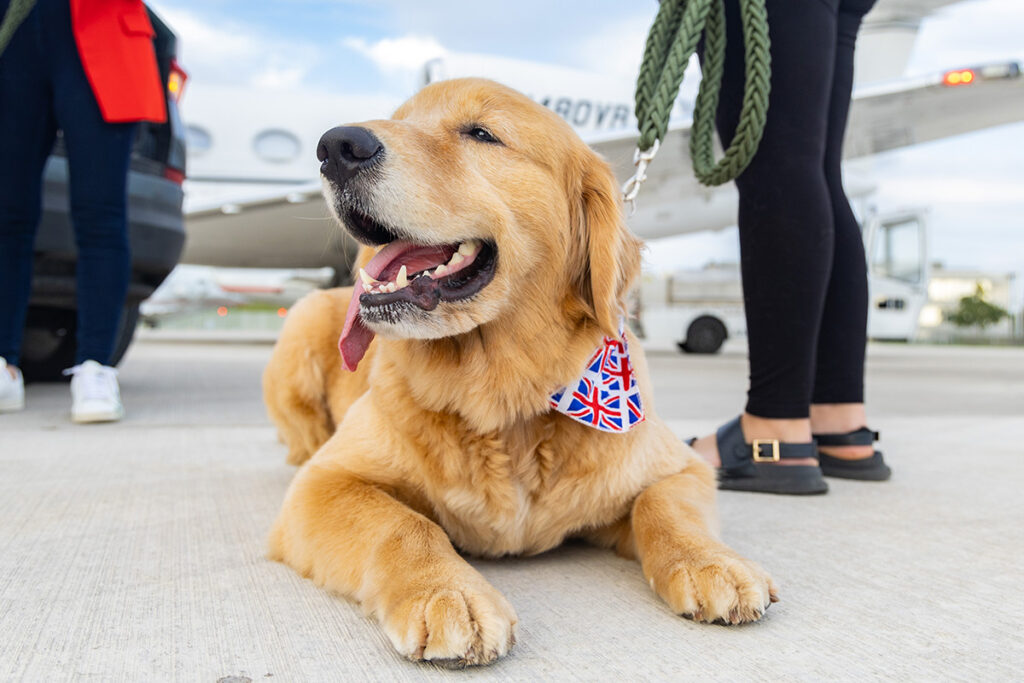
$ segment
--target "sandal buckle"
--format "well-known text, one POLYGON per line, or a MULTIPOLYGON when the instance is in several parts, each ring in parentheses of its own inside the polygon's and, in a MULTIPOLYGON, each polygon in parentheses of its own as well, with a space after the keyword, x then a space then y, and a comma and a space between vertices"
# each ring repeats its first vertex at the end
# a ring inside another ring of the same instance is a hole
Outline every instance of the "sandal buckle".
POLYGON ((754 439, 751 445, 752 449, 753 460, 755 463, 760 462, 778 462, 780 459, 780 444, 778 439, 754 439), (762 456, 761 451, 762 447, 771 444, 771 456, 762 456))

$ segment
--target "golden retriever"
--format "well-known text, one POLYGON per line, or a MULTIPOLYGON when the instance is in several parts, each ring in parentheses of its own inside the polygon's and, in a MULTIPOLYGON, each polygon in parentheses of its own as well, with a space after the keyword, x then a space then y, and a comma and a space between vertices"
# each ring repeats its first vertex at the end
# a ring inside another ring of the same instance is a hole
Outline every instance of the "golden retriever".
POLYGON ((337 219, 358 241, 381 249, 364 251, 356 287, 311 294, 292 309, 264 377, 265 401, 298 470, 269 537, 270 555, 322 586, 355 599, 379 620, 396 649, 408 658, 462 665, 484 664, 506 654, 514 642, 516 615, 510 604, 458 551, 488 557, 545 552, 569 538, 581 538, 638 560, 651 586, 675 612, 700 621, 736 623, 758 620, 775 596, 774 583, 760 567, 736 554, 717 538, 714 472, 655 415, 645 360, 636 339, 628 335, 647 419, 626 433, 602 433, 549 408, 551 393, 574 380, 605 336, 618 337, 624 297, 639 269, 641 244, 624 225, 617 184, 609 167, 554 113, 514 91, 487 80, 465 79, 430 84, 399 108, 391 119, 331 129, 318 147, 326 200, 337 219))

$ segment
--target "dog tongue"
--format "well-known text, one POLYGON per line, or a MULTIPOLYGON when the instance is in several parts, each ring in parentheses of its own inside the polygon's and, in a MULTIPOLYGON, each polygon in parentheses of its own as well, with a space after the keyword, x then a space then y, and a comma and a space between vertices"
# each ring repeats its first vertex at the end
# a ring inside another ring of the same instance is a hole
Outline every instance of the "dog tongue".
POLYGON ((373 332, 365 326, 359 316, 359 298, 363 291, 362 283, 357 281, 355 285, 352 298, 347 312, 345 324, 339 340, 339 348, 342 358, 342 367, 349 371, 355 371, 359 362, 363 357, 369 345, 375 336, 373 332))
MULTIPOLYGON (((374 337, 374 332, 364 325, 359 315, 359 299, 364 290, 362 280, 357 277, 354 284, 354 290, 347 311, 345 324, 339 340, 339 348, 342 358, 343 369, 354 371, 374 337)), ((398 256, 411 248, 416 247, 412 243, 396 240, 383 248, 365 266, 366 273, 376 279, 387 266, 398 256)))

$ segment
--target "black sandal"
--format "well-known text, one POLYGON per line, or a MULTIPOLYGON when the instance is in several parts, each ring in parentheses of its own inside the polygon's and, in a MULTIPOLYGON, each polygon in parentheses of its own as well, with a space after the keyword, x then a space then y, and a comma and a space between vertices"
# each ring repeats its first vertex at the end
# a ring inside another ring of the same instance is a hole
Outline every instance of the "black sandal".
MULTIPOLYGON (((818 453, 814 443, 797 444, 780 442, 776 440, 756 439, 751 444, 745 441, 739 416, 718 429, 716 436, 721 465, 718 471, 718 489, 796 495, 822 494, 828 492, 828 486, 822 477, 821 469, 816 465, 793 465, 781 466, 774 464, 783 459, 818 458, 818 453)), ((691 439, 688 443, 692 444, 697 439, 691 439)))
MULTIPOLYGON (((823 453, 818 454, 820 467, 824 475, 839 478, 867 481, 884 481, 890 478, 891 470, 885 462, 881 451, 875 450, 872 456, 866 458, 850 459, 840 458, 823 453)), ((857 430, 840 434, 827 434, 813 435, 819 446, 833 447, 873 445, 880 437, 879 433, 865 427, 857 430)))

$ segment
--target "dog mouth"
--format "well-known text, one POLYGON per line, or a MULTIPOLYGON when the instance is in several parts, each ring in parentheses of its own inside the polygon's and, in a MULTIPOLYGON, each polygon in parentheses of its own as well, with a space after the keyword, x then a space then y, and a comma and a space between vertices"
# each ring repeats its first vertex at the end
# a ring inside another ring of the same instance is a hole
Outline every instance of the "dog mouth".
POLYGON ((343 223, 348 231, 360 242, 374 246, 379 246, 393 242, 399 239, 395 232, 378 222, 362 211, 350 206, 350 207, 343 209, 343 223))
POLYGON ((346 322, 339 343, 344 368, 355 370, 375 334, 366 323, 395 323, 412 314, 432 311, 442 302, 457 302, 471 298, 491 282, 494 276, 497 258, 496 246, 491 242, 474 239, 448 244, 423 244, 397 239, 386 244, 359 273, 346 317, 346 322))

